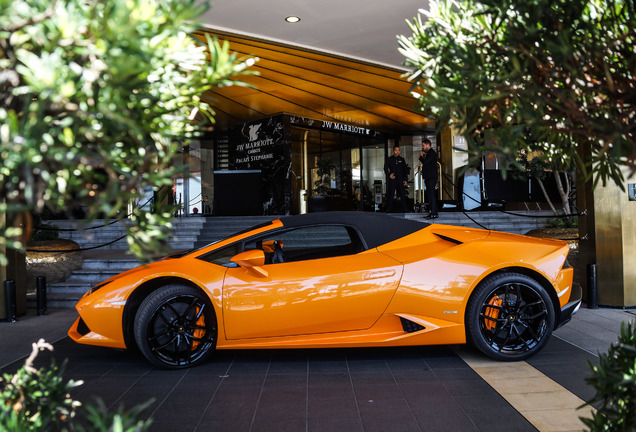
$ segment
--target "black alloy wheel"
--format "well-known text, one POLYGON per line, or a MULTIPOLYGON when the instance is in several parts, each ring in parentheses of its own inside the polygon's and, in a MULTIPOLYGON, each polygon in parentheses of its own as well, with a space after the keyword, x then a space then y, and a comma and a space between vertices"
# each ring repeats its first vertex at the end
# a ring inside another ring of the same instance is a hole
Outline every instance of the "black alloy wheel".
POLYGON ((151 293, 141 305, 135 319, 134 331, 136 343, 144 356, 153 364, 159 367, 171 369, 178 369, 193 366, 202 362, 215 350, 217 338, 217 323, 213 307, 209 299, 199 290, 193 287, 176 285, 167 285, 151 293))
POLYGON ((540 283, 528 276, 516 273, 502 273, 486 279, 475 290, 468 304, 466 325, 468 338, 476 347, 487 355, 497 360, 512 361, 524 360, 534 355, 545 346, 554 328, 555 316, 553 305, 549 295, 540 283))

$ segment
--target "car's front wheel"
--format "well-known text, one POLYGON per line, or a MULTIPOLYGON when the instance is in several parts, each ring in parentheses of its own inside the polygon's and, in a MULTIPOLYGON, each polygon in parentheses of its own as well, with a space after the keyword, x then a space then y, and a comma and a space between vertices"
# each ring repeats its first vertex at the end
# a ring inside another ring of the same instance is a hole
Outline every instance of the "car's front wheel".
POLYGON ((523 360, 532 356, 542 349, 548 341, 555 323, 555 315, 553 305, 549 295, 540 283, 528 276, 512 272, 498 274, 485 279, 474 291, 468 303, 466 319, 467 334, 469 341, 485 354, 497 360, 512 361, 523 360))
POLYGON ((141 352, 151 363, 162 368, 177 369, 193 366, 205 360, 215 350, 217 338, 217 326, 215 312, 209 299, 200 291, 193 287, 177 285, 168 285, 158 289, 150 294, 142 303, 135 318, 134 328, 135 340, 141 352))

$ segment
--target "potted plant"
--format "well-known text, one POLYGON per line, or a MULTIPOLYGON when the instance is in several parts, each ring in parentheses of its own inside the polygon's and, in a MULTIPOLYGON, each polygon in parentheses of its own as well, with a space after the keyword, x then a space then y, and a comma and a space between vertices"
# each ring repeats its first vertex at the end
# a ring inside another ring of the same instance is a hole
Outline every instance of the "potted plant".
POLYGON ((310 197, 308 202, 309 212, 314 212, 327 211, 330 203, 330 195, 331 187, 330 183, 331 177, 331 172, 339 166, 335 162, 328 158, 320 157, 316 161, 316 174, 318 178, 314 183, 313 195, 310 197))

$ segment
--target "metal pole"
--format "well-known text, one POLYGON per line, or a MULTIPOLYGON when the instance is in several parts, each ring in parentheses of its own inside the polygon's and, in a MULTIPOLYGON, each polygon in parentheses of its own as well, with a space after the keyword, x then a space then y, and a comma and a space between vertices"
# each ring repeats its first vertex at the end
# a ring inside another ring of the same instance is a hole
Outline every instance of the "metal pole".
POLYGON ((36 279, 36 293, 37 309, 37 313, 39 316, 46 315, 47 311, 47 301, 46 280, 46 276, 37 276, 36 279))
POLYGON ((7 322, 16 322, 17 313, 16 298, 16 286, 14 280, 5 280, 5 292, 6 312, 7 322))
POLYGON ((594 309, 598 308, 597 297, 597 269, 596 264, 587 264, 587 307, 590 309, 594 309))

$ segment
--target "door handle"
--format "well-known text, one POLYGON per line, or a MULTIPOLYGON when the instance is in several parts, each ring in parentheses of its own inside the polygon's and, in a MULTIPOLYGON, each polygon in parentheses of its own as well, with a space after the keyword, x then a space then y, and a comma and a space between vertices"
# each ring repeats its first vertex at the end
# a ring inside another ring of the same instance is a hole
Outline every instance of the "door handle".
POLYGON ((363 275, 363 280, 377 279, 381 278, 385 278, 394 276, 396 272, 393 268, 389 270, 384 270, 378 271, 368 272, 363 275))

